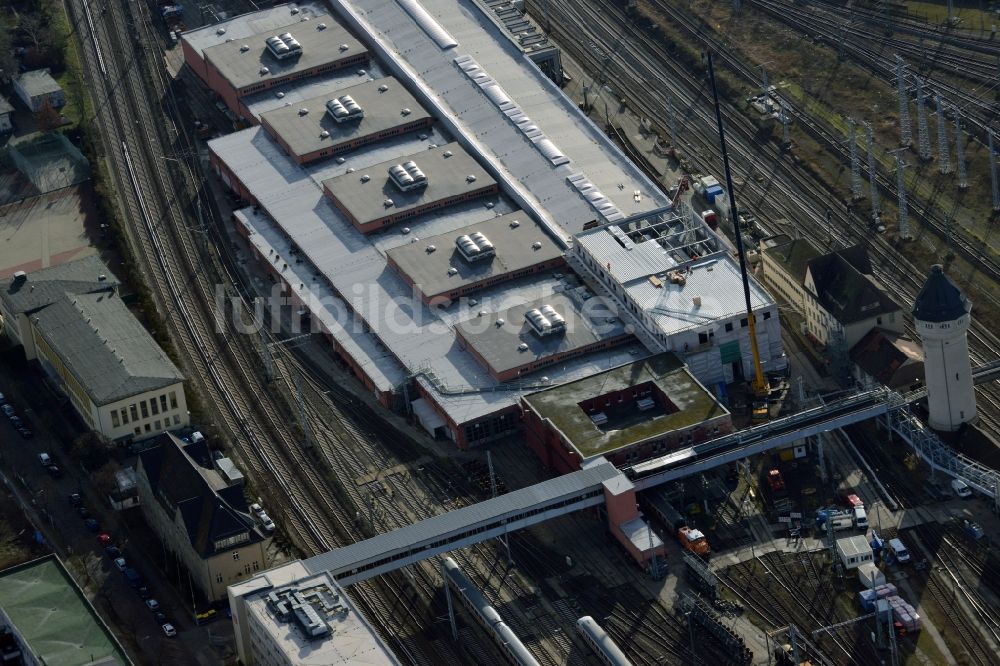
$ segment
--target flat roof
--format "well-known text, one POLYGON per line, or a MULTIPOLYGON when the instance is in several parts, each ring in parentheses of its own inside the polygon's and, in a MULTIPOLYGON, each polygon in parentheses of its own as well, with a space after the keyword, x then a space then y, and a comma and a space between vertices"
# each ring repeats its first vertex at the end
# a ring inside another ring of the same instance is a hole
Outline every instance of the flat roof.
POLYGON ((34 654, 48 666, 83 666, 95 663, 129 665, 133 664, 121 646, 59 560, 54 556, 50 555, 0 572, 0 606, 34 654))
POLYGON ((261 114, 261 120, 267 123, 297 157, 325 149, 332 149, 354 140, 422 120, 431 119, 430 115, 399 81, 391 77, 387 77, 362 83, 310 98, 261 114), (351 96, 364 112, 364 118, 338 123, 330 116, 325 106, 326 102, 345 95, 351 96), (300 109, 307 109, 308 113, 302 114, 300 109))
POLYGON ((322 14, 311 18, 300 15, 292 16, 285 24, 254 34, 248 35, 225 42, 204 48, 202 52, 205 59, 213 64, 227 81, 237 90, 268 80, 283 77, 327 64, 334 63, 366 53, 366 48, 329 14, 322 14), (301 54, 283 59, 276 58, 265 45, 266 38, 288 32, 302 45, 301 54))
POLYGON ((639 552, 644 553, 651 551, 663 546, 664 543, 657 533, 649 525, 641 516, 640 516, 620 524, 619 528, 622 532, 636 548, 639 552))
POLYGON ((457 143, 453 142, 375 164, 352 173, 334 177, 323 181, 323 185, 337 202, 360 224, 365 224, 396 213, 438 201, 450 199, 497 183, 482 166, 457 143), (389 178, 388 168, 409 160, 414 161, 427 178, 427 186, 406 192, 398 189, 389 178), (386 199, 391 199, 393 203, 387 208, 386 199))
POLYGON ((275 570, 265 572, 238 587, 231 588, 235 594, 240 594, 240 587, 249 591, 242 597, 246 605, 246 611, 267 633, 277 647, 283 651, 289 662, 306 666, 331 666, 335 664, 395 665, 400 663, 353 602, 332 576, 325 572, 310 573, 299 561, 275 570), (315 599, 317 603, 310 604, 319 619, 325 622, 331 630, 326 636, 315 637, 307 636, 294 620, 286 620, 278 616, 268 601, 267 596, 275 593, 280 595, 297 590, 307 598, 315 599), (258 578, 268 582, 255 591, 249 592, 258 578))
POLYGON ((320 3, 304 2, 293 4, 281 4, 276 6, 231 17, 219 23, 211 23, 182 33, 180 38, 190 46, 200 57, 204 57, 204 49, 234 40, 243 39, 258 34, 269 33, 279 27, 307 17, 312 19, 330 12, 320 3), (224 32, 219 32, 219 28, 224 28, 224 32))
POLYGON ((387 255, 410 280, 428 297, 449 292, 494 276, 507 275, 538 264, 550 261, 562 255, 563 251, 542 227, 523 211, 515 211, 444 234, 421 238, 419 242, 400 245, 389 250, 387 255), (496 248, 496 254, 493 258, 472 262, 465 260, 456 246, 455 238, 477 232, 483 233, 496 248), (434 246, 436 250, 428 253, 429 246, 434 246), (453 268, 457 271, 453 275, 448 271, 453 268))
POLYGON ((611 452, 638 442, 691 426, 730 413, 716 399, 690 372, 682 360, 673 353, 667 352, 630 363, 572 382, 524 396, 523 400, 544 419, 548 419, 569 441, 583 459, 611 452), (606 430, 595 424, 579 403, 585 400, 650 382, 658 387, 678 409, 672 413, 662 413, 641 420, 621 429, 606 430))
POLYGON ((4 241, 0 247, 0 279, 8 278, 20 269, 30 273, 51 266, 98 254, 90 238, 97 237, 99 220, 94 211, 91 189, 79 186, 73 186, 15 202, 0 208, 0 237, 4 241))
POLYGON ((587 223, 606 214, 615 219, 667 205, 670 199, 604 133, 510 40, 509 32, 496 21, 484 20, 484 10, 473 0, 420 0, 426 17, 417 21, 395 0, 330 0, 360 34, 377 41, 388 53, 387 62, 399 77, 402 71, 415 72, 429 109, 462 134, 461 142, 497 163, 494 173, 513 191, 517 190, 520 207, 535 214, 538 220, 568 234, 580 232, 587 223), (442 48, 434 39, 443 32, 454 37, 456 48, 442 48))
MULTIPOLYGON (((478 307, 427 308, 417 298, 412 309, 393 306, 412 303, 413 290, 387 262, 387 253, 394 247, 409 244, 411 239, 442 235, 517 209, 502 195, 486 200, 464 202, 406 221, 412 233, 392 232, 366 236, 349 223, 324 195, 319 183, 327 178, 416 151, 432 143, 448 142, 439 129, 432 126, 425 141, 408 132, 348 154, 344 163, 334 160, 299 166, 258 126, 210 140, 209 149, 247 186, 261 206, 259 211, 249 206, 235 215, 262 257, 289 256, 292 242, 300 249, 303 262, 289 262, 284 274, 289 282, 302 284, 299 294, 314 310, 313 320, 330 330, 337 344, 343 346, 381 390, 389 390, 413 375, 432 399, 455 422, 461 424, 517 405, 523 393, 542 387, 539 382, 499 384, 475 357, 460 347, 452 329, 457 321, 475 316, 480 307, 492 311, 544 297, 551 292, 567 288, 572 279, 568 273, 561 279, 542 273, 480 290, 478 307), (350 308, 335 295, 334 289, 352 300, 350 308), (434 372, 433 381, 421 370, 434 372), (366 285, 360 293, 355 285, 366 285)), ((544 370, 552 382, 570 381, 650 354, 638 341, 562 361, 544 370)))
MULTIPOLYGON (((658 279, 661 286, 657 287, 647 277, 637 278, 625 284, 625 289, 665 334, 670 335, 694 328, 709 326, 714 321, 746 316, 745 299, 742 288, 742 279, 738 265, 729 255, 721 253, 708 259, 695 262, 684 269, 685 284, 673 284, 665 273, 661 273, 658 279), (700 297, 700 305, 696 303, 696 297, 700 297)), ((755 312, 775 302, 751 275, 749 279, 752 307, 755 312)))
POLYGON ((613 310, 599 296, 593 296, 587 287, 581 286, 502 310, 492 312, 459 323, 457 327, 466 341, 486 362, 493 371, 499 374, 554 355, 567 353, 604 340, 609 340, 626 334, 624 323, 613 314, 613 310), (565 332, 539 336, 525 318, 525 312, 550 304, 566 321, 565 332))

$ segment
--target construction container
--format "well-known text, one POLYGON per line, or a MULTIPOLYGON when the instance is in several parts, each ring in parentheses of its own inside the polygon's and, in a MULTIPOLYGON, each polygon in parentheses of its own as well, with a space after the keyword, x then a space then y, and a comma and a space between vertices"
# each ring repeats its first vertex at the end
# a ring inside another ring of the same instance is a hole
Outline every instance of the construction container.
POLYGON ((858 575, 859 581, 863 587, 871 589, 879 585, 885 584, 886 580, 884 573, 873 563, 868 562, 858 566, 858 575))
POLYGON ((876 600, 897 596, 897 590, 896 586, 890 583, 877 585, 872 589, 868 589, 862 590, 859 594, 859 602, 861 606, 865 611, 870 612, 874 611, 876 600))

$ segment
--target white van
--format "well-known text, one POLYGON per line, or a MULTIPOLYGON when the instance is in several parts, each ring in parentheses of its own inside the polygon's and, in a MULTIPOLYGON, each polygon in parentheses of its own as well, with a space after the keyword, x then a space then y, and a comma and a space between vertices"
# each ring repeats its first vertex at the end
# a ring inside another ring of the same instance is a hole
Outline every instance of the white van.
POLYGON ((956 496, 962 498, 967 498, 972 496, 972 490, 962 479, 953 479, 951 482, 951 487, 956 496))
POLYGON ((888 547, 895 556, 897 561, 902 564, 910 561, 911 557, 903 542, 898 538, 889 539, 888 547))
POLYGON ((858 506, 853 509, 854 519, 854 525, 858 528, 867 529, 869 524, 866 511, 864 506, 858 506))

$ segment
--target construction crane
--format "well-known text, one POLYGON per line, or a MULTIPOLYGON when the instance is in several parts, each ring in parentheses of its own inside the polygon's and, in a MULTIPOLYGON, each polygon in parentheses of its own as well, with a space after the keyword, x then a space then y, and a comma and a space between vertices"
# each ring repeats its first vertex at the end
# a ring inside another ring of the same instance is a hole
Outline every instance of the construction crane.
POLYGON ((671 206, 675 211, 680 202, 682 196, 689 188, 689 178, 685 175, 680 178, 674 195, 671 201, 671 206))
POLYGON ((731 214, 735 234, 747 314, 748 328, 754 368, 754 376, 751 383, 751 388, 755 402, 753 409, 753 421, 767 420, 767 406, 760 407, 760 401, 766 401, 770 388, 762 369, 756 331, 756 323, 752 305, 748 273, 742 235, 739 224, 739 215, 732 178, 718 93, 714 73, 712 53, 707 51, 707 62, 714 101, 715 112, 720 141, 731 214))

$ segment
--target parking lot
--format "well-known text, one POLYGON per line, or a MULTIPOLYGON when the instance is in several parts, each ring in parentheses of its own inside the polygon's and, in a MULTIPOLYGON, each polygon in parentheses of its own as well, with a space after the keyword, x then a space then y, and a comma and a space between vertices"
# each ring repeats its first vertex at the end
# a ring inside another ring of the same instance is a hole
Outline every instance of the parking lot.
MULTIPOLYGON (((98 498, 82 467, 72 461, 68 452, 76 426, 69 410, 60 407, 35 371, 0 355, 0 391, 34 436, 23 440, 7 418, 0 416, 0 468, 6 484, 5 493, 12 493, 49 544, 64 562, 138 664, 217 664, 231 655, 232 627, 226 619, 202 626, 194 625, 190 587, 184 586, 184 595, 170 585, 160 567, 171 560, 145 525, 137 507, 120 514, 98 498), (134 571, 139 580, 129 581, 114 561, 119 557, 126 559, 123 568, 134 571), (155 615, 143 597, 156 599, 160 616, 155 615), (169 638, 161 626, 169 622, 178 634, 169 638), (49 455, 48 464, 58 466, 58 474, 40 460, 42 453, 49 455)), ((187 575, 179 568, 171 574, 182 579, 187 575)))

